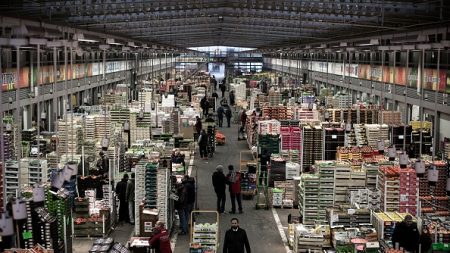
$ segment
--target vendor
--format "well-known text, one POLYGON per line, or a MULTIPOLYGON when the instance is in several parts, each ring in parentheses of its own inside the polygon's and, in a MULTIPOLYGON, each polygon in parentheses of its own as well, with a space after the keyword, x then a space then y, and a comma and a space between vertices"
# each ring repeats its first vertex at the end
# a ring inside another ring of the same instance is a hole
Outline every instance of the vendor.
POLYGON ((156 249, 156 253, 172 253, 170 241, 170 236, 166 228, 165 227, 165 223, 161 221, 157 221, 155 228, 153 230, 154 235, 150 238, 149 243, 152 248, 156 249))

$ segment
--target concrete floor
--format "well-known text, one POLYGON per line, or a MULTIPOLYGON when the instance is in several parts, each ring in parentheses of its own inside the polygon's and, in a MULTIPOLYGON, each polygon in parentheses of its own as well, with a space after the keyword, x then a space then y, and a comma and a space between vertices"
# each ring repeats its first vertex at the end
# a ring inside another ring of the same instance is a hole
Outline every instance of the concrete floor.
MULTIPOLYGON (((284 253, 286 250, 276 224, 272 210, 255 210, 256 197, 251 200, 243 200, 243 214, 236 214, 232 215, 227 213, 220 215, 220 244, 218 253, 222 252, 222 245, 225 233, 230 227, 230 218, 237 217, 240 221, 240 226, 246 230, 250 243, 253 252, 262 253, 284 253)), ((240 160, 240 151, 244 151, 248 150, 247 141, 237 141, 238 125, 232 124, 231 128, 221 128, 218 130, 225 134, 227 143, 223 146, 218 146, 213 158, 206 160, 200 160, 197 152, 195 157, 193 169, 191 175, 197 178, 198 192, 197 206, 198 210, 216 210, 216 197, 212 185, 211 177, 217 165, 221 164, 226 168, 223 172, 228 173, 227 165, 233 164, 235 168, 239 168, 240 160)), ((127 225, 119 226, 109 235, 119 242, 125 244, 132 234, 133 226, 127 225)), ((74 238, 73 245, 73 253, 85 253, 89 251, 95 238, 74 238)), ((189 235, 176 235, 173 241, 175 245, 174 253, 187 253, 189 250, 189 235)), ((287 217, 289 213, 298 216, 298 209, 277 209, 281 224, 287 236, 287 217)), ((199 221, 212 222, 214 218, 208 215, 201 215, 196 219, 199 221)), ((231 210, 231 204, 227 189, 226 213, 231 210)))
MULTIPOLYGON (((230 218, 237 217, 240 221, 240 226, 246 230, 250 243, 253 252, 263 253, 286 252, 271 210, 255 210, 256 198, 252 200, 243 200, 243 214, 237 214, 233 215, 225 213, 220 215, 220 245, 222 245, 226 230, 230 228, 230 218)), ((222 128, 218 129, 226 135, 226 144, 223 146, 218 146, 214 157, 206 161, 200 160, 197 153, 194 164, 197 169, 191 172, 194 177, 197 172, 198 192, 198 210, 216 210, 216 197, 212 185, 211 178, 216 166, 220 164, 227 168, 231 163, 235 168, 239 168, 240 154, 240 150, 248 150, 247 141, 237 141, 237 136, 238 126, 233 124, 231 128, 222 128)), ((189 235, 178 236, 174 253, 184 253, 188 252, 189 246, 189 235)), ((228 193, 225 211, 231 210, 231 204, 228 193)), ((205 214, 198 217, 198 221, 209 221, 205 214)), ((286 216, 280 218, 284 224, 282 225, 287 227, 287 213, 286 216)), ((298 213, 296 210, 282 210, 288 212, 292 211, 298 213)), ((218 252, 223 252, 220 246, 218 252)), ((228 169, 223 171, 227 173, 228 169)))

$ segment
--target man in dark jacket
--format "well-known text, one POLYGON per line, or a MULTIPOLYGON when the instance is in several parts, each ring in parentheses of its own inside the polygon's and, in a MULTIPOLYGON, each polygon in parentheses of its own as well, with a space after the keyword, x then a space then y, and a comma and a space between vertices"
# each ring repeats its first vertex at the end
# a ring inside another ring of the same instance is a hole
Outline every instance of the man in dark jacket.
POLYGON ((223 124, 224 110, 223 106, 221 106, 217 109, 218 125, 220 127, 222 127, 223 124))
POLYGON ((205 130, 203 128, 200 133, 200 135, 198 141, 199 149, 200 153, 200 157, 205 160, 209 159, 208 158, 207 149, 208 139, 208 135, 207 135, 205 130))
POLYGON ((203 110, 203 116, 205 117, 210 113, 208 113, 210 106, 209 100, 208 100, 207 96, 206 96, 202 98, 200 102, 201 109, 203 110))
POLYGON ((131 173, 131 179, 128 181, 126 191, 126 199, 128 204, 129 220, 130 224, 134 225, 135 204, 135 173, 131 173))
POLYGON ((222 93, 222 98, 226 97, 225 96, 226 87, 225 83, 221 83, 223 84, 219 84, 221 85, 219 86, 222 93))
POLYGON ((194 178, 190 177, 186 174, 184 178, 182 181, 183 184, 186 192, 186 204, 184 209, 185 221, 188 225, 189 223, 192 210, 193 212, 195 202, 196 200, 196 195, 195 182, 194 178))
POLYGON ((217 211, 220 213, 224 213, 225 208, 226 196, 225 192, 226 186, 226 178, 223 172, 223 166, 219 164, 216 168, 216 172, 213 173, 212 177, 212 181, 213 185, 217 198, 217 211))
POLYGON ((176 188, 177 190, 177 195, 178 199, 179 200, 175 201, 174 206, 178 213, 180 221, 180 227, 181 231, 180 234, 185 236, 188 232, 188 220, 186 220, 185 216, 184 211, 187 205, 187 190, 183 184, 177 184, 176 188))
POLYGON ((224 104, 226 105, 223 105, 224 109, 224 113, 227 120, 227 127, 230 127, 231 125, 231 121, 232 113, 231 109, 228 104, 224 104))
POLYGON ((118 195, 120 207, 119 205, 119 222, 130 222, 129 219, 128 207, 126 195, 126 191, 128 183, 128 178, 129 178, 128 174, 124 174, 122 179, 121 181, 117 183, 115 192, 118 195))
POLYGON ((420 237, 416 222, 414 223, 411 215, 406 215, 403 222, 397 223, 392 236, 392 243, 395 248, 397 243, 399 247, 405 250, 410 252, 414 252, 418 249, 419 237, 420 237))
POLYGON ((244 251, 247 253, 251 253, 251 250, 247 235, 245 230, 240 228, 239 225, 239 220, 236 218, 232 218, 231 221, 231 229, 228 230, 225 235, 223 250, 223 253, 244 253, 244 251))

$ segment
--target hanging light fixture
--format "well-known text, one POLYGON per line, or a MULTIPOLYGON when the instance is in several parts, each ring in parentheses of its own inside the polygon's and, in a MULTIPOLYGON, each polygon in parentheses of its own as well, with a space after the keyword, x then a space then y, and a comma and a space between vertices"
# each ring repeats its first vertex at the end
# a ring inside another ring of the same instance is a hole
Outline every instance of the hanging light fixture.
POLYGON ((39 184, 35 184, 33 188, 33 202, 37 203, 38 202, 43 202, 45 199, 45 191, 44 187, 43 187, 39 184))
POLYGON ((13 218, 15 220, 22 220, 27 218, 26 203, 24 200, 20 199, 15 199, 12 204, 13 218))
POLYGON ((416 173, 418 177, 423 177, 425 173, 425 165, 424 161, 423 161, 419 159, 415 161, 414 166, 416 173))
POLYGON ((406 168, 409 162, 409 158, 407 154, 405 153, 407 152, 404 152, 399 155, 399 162, 400 168, 406 168))
POLYGON ((439 172, 434 165, 431 165, 431 166, 428 171, 428 177, 429 185, 433 185, 432 186, 436 185, 437 182, 439 177, 439 172))
POLYGON ((389 147, 388 150, 388 155, 389 161, 394 161, 396 157, 396 151, 395 147, 391 146, 393 147, 389 147))
POLYGON ((1 213, 0 216, 0 236, 10 236, 14 235, 14 232, 13 219, 10 217, 5 213, 1 213))
POLYGON ((385 144, 384 140, 378 140, 377 143, 377 147, 378 151, 380 154, 384 154, 385 144))

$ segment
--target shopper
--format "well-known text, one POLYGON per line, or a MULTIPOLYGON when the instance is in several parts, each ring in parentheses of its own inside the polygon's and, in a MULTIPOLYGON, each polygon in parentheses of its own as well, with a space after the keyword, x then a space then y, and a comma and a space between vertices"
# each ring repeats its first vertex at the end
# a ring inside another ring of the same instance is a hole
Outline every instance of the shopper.
POLYGON ((231 121, 232 113, 231 108, 227 105, 229 104, 226 104, 222 107, 224 107, 224 113, 227 120, 227 127, 230 128, 231 126, 231 121))
POLYGON ((231 199, 232 209, 229 213, 234 214, 236 213, 236 203, 235 203, 237 200, 239 213, 243 213, 241 197, 241 177, 240 172, 236 172, 234 169, 233 165, 228 165, 229 172, 226 178, 229 185, 230 199, 231 199))
POLYGON ((229 97, 230 105, 233 106, 235 105, 235 91, 233 90, 232 89, 229 93, 229 97))
POLYGON ((166 228, 165 227, 165 223, 161 221, 157 221, 156 224, 155 228, 153 230, 153 236, 150 238, 149 243, 151 247, 155 249, 156 253, 172 253, 170 241, 170 236, 166 228))
POLYGON ((129 222, 128 205, 127 203, 126 192, 128 182, 128 178, 129 178, 128 174, 124 174, 123 177, 120 182, 117 183, 115 192, 118 196, 119 200, 119 222, 129 222))
POLYGON ((180 221, 180 230, 181 228, 180 234, 182 235, 186 235, 188 231, 188 222, 185 217, 184 211, 187 206, 187 194, 185 186, 182 184, 178 184, 176 185, 177 195, 178 199, 174 204, 175 209, 177 210, 180 221))
POLYGON ((407 251, 411 252, 415 252, 417 250, 420 236, 418 231, 417 224, 413 222, 411 215, 406 215, 403 221, 397 224, 394 230, 392 237, 392 241, 395 248, 397 248, 398 243, 398 248, 402 248, 407 251))
POLYGON ((196 131, 197 136, 199 136, 202 129, 202 122, 199 116, 196 116, 196 122, 194 126, 196 131))
POLYGON ((431 236, 427 227, 423 227, 419 242, 420 248, 420 252, 418 248, 417 251, 418 252, 426 253, 430 252, 432 241, 431 236))
POLYGON ((206 96, 202 98, 200 102, 200 106, 203 111, 203 115, 205 118, 208 114, 209 108, 210 108, 210 104, 208 99, 206 95, 204 95, 206 96))
POLYGON ((135 173, 131 173, 131 179, 128 181, 126 191, 126 199, 128 204, 129 220, 130 224, 134 225, 135 221, 134 222, 135 206, 135 173))
POLYGON ((226 97, 225 96, 226 86, 224 82, 221 84, 219 85, 221 86, 219 86, 222 93, 222 98, 226 97))
MULTIPOLYGON (((217 104, 219 100, 218 98, 219 98, 217 93, 215 92, 217 91, 214 91, 211 96, 214 98, 214 105, 218 105, 217 104)), ((215 110, 216 112, 216 108, 215 107, 217 106, 215 106, 212 108, 214 113, 215 110)))
POLYGON ((221 106, 217 109, 218 125, 220 127, 222 127, 223 124, 224 110, 223 106, 221 106))
POLYGON ((251 253, 251 250, 247 235, 245 230, 239 227, 239 220, 236 218, 232 218, 231 221, 231 227, 228 231, 227 229, 225 236, 223 249, 223 253, 251 253))
POLYGON ((199 149, 200 153, 200 157, 205 160, 209 159, 208 158, 207 150, 208 136, 206 133, 207 132, 203 129, 202 129, 199 136, 198 141, 199 149))
POLYGON ((225 208, 226 196, 225 189, 226 191, 226 178, 223 172, 223 166, 219 164, 216 168, 216 172, 213 173, 212 177, 212 181, 213 185, 217 198, 217 211, 220 213, 224 213, 225 208))
POLYGON ((196 198, 195 182, 194 178, 190 177, 186 174, 184 178, 182 181, 183 184, 186 192, 186 198, 187 196, 186 202, 186 206, 184 210, 186 229, 187 229, 190 220, 191 212, 193 211, 196 198))
POLYGON ((216 81, 214 74, 211 81, 211 82, 213 85, 215 91, 217 88, 217 79, 216 81))
POLYGON ((246 111, 244 108, 243 111, 241 113, 240 117, 241 127, 244 128, 245 128, 247 117, 246 111))

